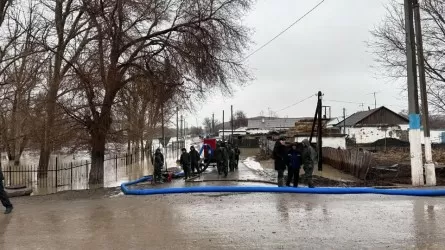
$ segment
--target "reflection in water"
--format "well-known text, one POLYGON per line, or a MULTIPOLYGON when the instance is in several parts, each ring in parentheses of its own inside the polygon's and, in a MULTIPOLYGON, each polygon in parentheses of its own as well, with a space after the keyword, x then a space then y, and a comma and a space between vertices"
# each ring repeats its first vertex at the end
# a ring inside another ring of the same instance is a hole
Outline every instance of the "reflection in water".
POLYGON ((439 249, 437 245, 430 243, 433 242, 437 242, 437 233, 442 234, 438 231, 438 218, 436 218, 435 205, 426 205, 424 200, 415 200, 413 205, 414 227, 414 233, 413 237, 415 238, 416 248, 421 249, 439 249))
POLYGON ((277 200, 276 205, 277 210, 279 213, 281 217, 281 222, 284 223, 289 223, 289 201, 284 194, 277 194, 276 197, 277 200))
MULTIPOLYGON (((52 170, 51 166, 46 178, 38 178, 37 173, 37 166, 13 166, 12 171, 6 172, 5 177, 5 182, 9 185, 24 185, 31 186, 32 182, 33 195, 49 194, 61 191, 72 190, 82 190, 90 188, 88 183, 89 173, 92 165, 87 161, 82 161, 79 165, 65 164, 58 164, 57 171, 52 170)), ((118 186, 123 182, 136 179, 146 175, 152 174, 153 170, 152 164, 146 156, 141 160, 130 160, 123 158, 112 159, 104 162, 104 187, 114 187, 118 186), (131 161, 137 161, 131 165, 131 161)))

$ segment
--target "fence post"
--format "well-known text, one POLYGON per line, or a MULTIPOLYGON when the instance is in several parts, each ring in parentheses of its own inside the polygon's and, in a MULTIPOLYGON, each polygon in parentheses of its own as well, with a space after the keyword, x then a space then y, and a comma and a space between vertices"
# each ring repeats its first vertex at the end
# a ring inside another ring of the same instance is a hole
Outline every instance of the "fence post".
POLYGON ((55 162, 55 183, 56 191, 57 193, 58 181, 58 157, 56 157, 55 162))
POLYGON ((73 162, 71 162, 70 170, 71 174, 70 173, 71 177, 70 175, 71 179, 71 191, 73 188, 73 162))
POLYGON ((12 186, 13 185, 12 176, 12 168, 10 164, 11 163, 8 163, 9 171, 9 185, 12 186))
POLYGON ((118 158, 116 153, 115 158, 115 166, 116 180, 117 182, 117 177, 118 173, 117 175, 118 169, 118 158))

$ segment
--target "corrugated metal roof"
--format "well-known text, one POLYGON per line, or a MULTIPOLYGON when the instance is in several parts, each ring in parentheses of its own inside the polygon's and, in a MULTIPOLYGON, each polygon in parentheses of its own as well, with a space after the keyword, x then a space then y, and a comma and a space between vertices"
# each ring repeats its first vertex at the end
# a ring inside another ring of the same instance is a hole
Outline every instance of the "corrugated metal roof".
MULTIPOLYGON (((389 111, 389 112, 393 112, 394 114, 399 115, 391 110, 390 110, 383 106, 376 109, 372 109, 367 111, 362 111, 355 113, 348 117, 343 121, 343 120, 335 125, 335 126, 342 127, 344 126, 349 127, 355 126, 358 123, 367 117, 371 115, 375 112, 381 109, 385 109, 389 111)), ((398 115, 401 117, 405 119, 407 119, 405 117, 398 115)))
POLYGON ((271 119, 266 118, 262 119, 248 120, 248 128, 251 129, 265 129, 286 128, 290 128, 295 126, 295 122, 296 122, 303 119, 308 119, 306 118, 273 118, 271 119))
POLYGON ((373 113, 379 109, 373 109, 371 110, 358 112, 353 114, 345 119, 345 120, 340 122, 335 126, 341 126, 341 127, 345 126, 350 127, 355 125, 359 122, 373 113))

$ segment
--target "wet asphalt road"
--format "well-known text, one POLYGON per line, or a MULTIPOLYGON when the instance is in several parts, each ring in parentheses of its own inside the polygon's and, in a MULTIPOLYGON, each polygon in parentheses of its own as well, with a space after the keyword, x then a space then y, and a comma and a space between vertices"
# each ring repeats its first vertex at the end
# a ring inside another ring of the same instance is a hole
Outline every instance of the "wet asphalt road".
MULTIPOLYGON (((93 195, 89 197, 80 196, 75 199, 67 199, 68 194, 12 199, 16 208, 13 214, 7 216, 0 214, 0 250, 19 249, 199 249, 445 249, 445 198, 428 198, 370 195, 261 194, 197 194, 142 196, 115 196, 93 195)), ((258 177, 257 171, 241 166, 239 172, 229 174, 229 179, 235 178, 246 179, 258 177)), ((209 173, 201 178, 209 180, 216 178, 224 178, 216 174, 214 169, 209 169, 209 173)), ((236 183, 200 182, 186 185, 227 185, 236 183)), ((184 185, 183 181, 176 181, 175 186, 184 185)))
POLYGON ((191 249, 442 249, 445 245, 445 200, 441 198, 420 198, 368 195, 343 195, 337 196, 318 195, 264 194, 187 194, 183 195, 153 196, 122 196, 110 198, 67 201, 67 200, 15 199, 16 210, 9 216, 0 215, 0 249, 191 249))

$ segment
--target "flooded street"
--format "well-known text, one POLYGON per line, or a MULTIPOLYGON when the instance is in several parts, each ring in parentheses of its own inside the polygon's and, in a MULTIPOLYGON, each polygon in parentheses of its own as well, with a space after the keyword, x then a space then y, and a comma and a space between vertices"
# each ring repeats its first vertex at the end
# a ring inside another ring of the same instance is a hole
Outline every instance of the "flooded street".
POLYGON ((260 249, 355 249, 359 248, 380 249, 442 249, 445 238, 443 234, 445 230, 445 200, 441 198, 424 198, 364 195, 349 195, 235 194, 210 194, 151 196, 120 196, 112 198, 99 197, 75 200, 59 199, 57 193, 50 202, 45 196, 13 199, 16 208, 13 214, 9 216, 0 215, 0 249, 179 249, 260 249))
MULTIPOLYGON (((14 212, 10 216, 0 215, 0 249, 155 249, 358 249, 442 249, 445 241, 445 223, 445 199, 370 195, 336 195, 229 193, 140 196, 123 196, 118 189, 100 189, 96 190, 62 192, 53 195, 16 198, 11 199, 15 206, 14 212)), ((226 178, 217 175, 215 168, 210 167, 206 173, 192 182, 185 183, 179 179, 173 183, 156 186, 237 185, 269 185, 254 183, 242 183, 231 181, 220 182, 226 178)), ((229 173, 228 180, 267 180, 270 176, 257 175, 259 170, 240 163, 239 172, 229 173)), ((139 186, 134 188, 147 188, 147 186, 139 186)))

